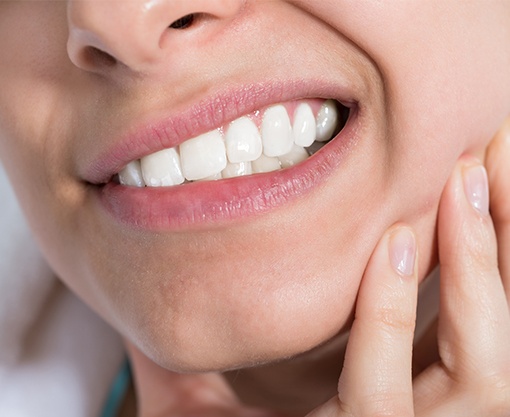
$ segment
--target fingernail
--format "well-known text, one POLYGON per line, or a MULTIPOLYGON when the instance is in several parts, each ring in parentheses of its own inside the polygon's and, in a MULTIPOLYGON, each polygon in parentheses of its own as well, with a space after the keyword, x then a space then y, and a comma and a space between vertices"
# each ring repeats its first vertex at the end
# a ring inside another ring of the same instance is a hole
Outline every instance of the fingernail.
POLYGON ((398 274, 406 276, 412 276, 414 272, 414 267, 416 255, 416 244, 414 235, 410 229, 406 227, 400 227, 394 231, 390 237, 389 247, 390 255, 390 259, 392 266, 398 274))
POLYGON ((487 172, 482 165, 476 165, 464 169, 463 175, 464 179, 464 189, 468 200, 474 209, 483 215, 488 215, 489 211, 489 192, 487 172))

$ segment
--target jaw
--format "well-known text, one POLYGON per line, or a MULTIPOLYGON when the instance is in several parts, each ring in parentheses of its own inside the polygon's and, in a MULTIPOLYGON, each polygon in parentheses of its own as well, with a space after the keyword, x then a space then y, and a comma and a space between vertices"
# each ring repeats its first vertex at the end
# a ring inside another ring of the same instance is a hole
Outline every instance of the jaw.
MULTIPOLYGON (((378 239, 393 222, 405 217, 410 223, 419 227, 421 248, 426 247, 433 238, 434 221, 433 208, 427 209, 426 221, 423 212, 403 215, 392 207, 384 207, 384 196, 376 193, 379 183, 363 197, 354 192, 339 193, 337 187, 323 188, 272 213, 244 222, 212 230, 181 233, 126 231, 120 234, 111 223, 102 233, 116 235, 115 239, 100 244, 91 260, 107 252, 111 258, 101 263, 93 273, 100 292, 107 297, 106 303, 117 327, 157 363, 173 371, 194 372, 231 369, 270 362, 305 352, 331 338, 349 322, 364 268, 378 239), (117 241, 125 242, 114 252, 106 250, 117 241), (107 273, 102 269, 106 262, 114 268, 107 273)), ((336 176, 329 180, 334 183, 340 179, 336 176)), ((353 184, 353 189, 358 190, 361 184, 353 184)))

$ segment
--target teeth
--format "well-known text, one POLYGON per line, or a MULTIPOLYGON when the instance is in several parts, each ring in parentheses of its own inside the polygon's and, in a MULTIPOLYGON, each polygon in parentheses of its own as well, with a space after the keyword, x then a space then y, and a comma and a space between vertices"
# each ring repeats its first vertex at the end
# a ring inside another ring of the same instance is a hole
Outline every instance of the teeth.
POLYGON ((315 118, 311 108, 308 104, 302 103, 297 108, 294 115, 293 131, 295 144, 304 147, 308 147, 312 145, 316 138, 316 134, 317 126, 315 118))
POLYGON ((247 117, 242 117, 231 123, 227 131, 225 138, 228 160, 233 163, 238 163, 256 160, 262 153, 262 143, 261 136, 257 127, 253 121, 247 117))
POLYGON ((285 155, 278 157, 282 168, 287 168, 297 164, 307 159, 309 156, 308 152, 302 147, 297 145, 294 145, 291 151, 285 155))
POLYGON ((160 151, 142 158, 140 163, 144 181, 147 186, 152 187, 156 187, 178 185, 184 183, 184 178, 181 171, 179 156, 175 148, 161 150, 160 151))
POLYGON ((228 126, 224 136, 220 128, 183 142, 178 148, 166 149, 144 157, 140 160, 129 163, 117 176, 122 185, 138 187, 155 187, 179 185, 187 181, 215 180, 268 172, 290 167, 303 161, 322 147, 332 136, 338 128, 339 116, 336 104, 333 100, 326 100, 315 117, 310 104, 300 103, 295 110, 292 125, 286 108, 282 104, 268 108, 263 115, 260 130, 251 118, 244 116, 234 121, 228 126))
POLYGON ((281 169, 281 167, 279 159, 275 157, 269 157, 263 154, 258 158, 258 159, 252 162, 252 167, 253 173, 262 173, 269 172, 281 169))
POLYGON ((322 106, 317 116, 317 124, 316 141, 320 142, 324 142, 330 140, 336 129, 338 125, 338 113, 335 102, 332 100, 327 100, 322 106))
POLYGON ((231 178, 240 176, 244 176, 252 174, 252 163, 248 161, 247 162, 233 163, 228 163, 226 168, 222 172, 222 178, 231 178))
POLYGON ((136 160, 129 163, 124 169, 119 172, 119 180, 120 184, 124 185, 138 187, 142 187, 146 185, 143 179, 141 170, 140 161, 136 160))
POLYGON ((266 156, 275 157, 287 154, 291 150, 294 143, 291 124, 287 111, 283 105, 277 105, 266 110, 262 123, 262 133, 263 151, 266 156))
POLYGON ((225 146, 222 135, 218 130, 215 130, 184 142, 180 146, 180 150, 182 169, 185 178, 190 181, 203 179, 220 173, 226 166, 227 162, 225 146))
POLYGON ((223 178, 221 172, 218 173, 207 177, 206 177, 200 180, 201 181, 209 181, 218 180, 223 178))

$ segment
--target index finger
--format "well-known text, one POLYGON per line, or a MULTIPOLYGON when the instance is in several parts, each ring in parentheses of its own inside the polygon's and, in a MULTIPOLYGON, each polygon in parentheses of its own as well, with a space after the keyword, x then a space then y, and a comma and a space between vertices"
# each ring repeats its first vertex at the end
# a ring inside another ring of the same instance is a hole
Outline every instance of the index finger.
POLYGON ((382 415, 389 414, 403 416, 413 415, 413 396, 411 367, 413 338, 415 325, 417 296, 416 245, 414 234, 410 228, 403 226, 395 226, 386 233, 377 246, 368 265, 360 288, 356 310, 356 314, 348 344, 342 373, 339 382, 339 399, 343 407, 350 413, 357 416, 382 415))

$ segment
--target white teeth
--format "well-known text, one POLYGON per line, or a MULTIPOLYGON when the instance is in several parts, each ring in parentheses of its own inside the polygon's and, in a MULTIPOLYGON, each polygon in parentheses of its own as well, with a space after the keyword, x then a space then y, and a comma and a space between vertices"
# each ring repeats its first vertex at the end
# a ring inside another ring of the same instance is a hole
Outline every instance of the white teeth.
POLYGON ((287 168, 297 164, 307 159, 309 156, 308 152, 302 147, 295 144, 291 151, 285 155, 278 157, 282 168, 287 168))
POLYGON ((141 170, 140 161, 136 160, 131 162, 123 169, 119 173, 119 180, 120 184, 128 186, 140 187, 144 187, 145 183, 143 179, 141 170))
POLYGON ((228 158, 229 161, 233 163, 252 161, 258 158, 262 153, 262 142, 259 130, 253 121, 247 117, 241 117, 230 124, 225 136, 226 149, 228 158))
POLYGON ((288 153, 292 148, 294 142, 290 120, 287 111, 283 105, 277 105, 266 110, 262 123, 262 133, 263 151, 266 156, 275 157, 288 153))
POLYGON ((144 157, 140 160, 129 163, 118 175, 119 182, 123 185, 139 187, 157 187, 178 185, 188 181, 215 180, 268 172, 290 167, 304 161, 330 140, 338 127, 339 116, 336 104, 333 100, 328 100, 323 103, 316 117, 309 103, 299 103, 295 109, 292 126, 286 107, 279 105, 269 107, 263 114, 260 130, 255 122, 246 115, 232 122, 226 130, 224 136, 221 129, 214 130, 184 142, 177 148, 166 149, 144 157))
POLYGON ((263 173, 278 170, 281 168, 280 162, 278 158, 274 157, 269 157, 263 154, 259 158, 252 162, 252 167, 253 173, 263 173))
POLYGON ((315 117, 310 106, 306 103, 302 103, 297 108, 294 115, 293 130, 295 144, 304 147, 310 146, 315 140, 317 127, 315 117))
POLYGON ((219 180, 223 178, 221 172, 218 173, 210 176, 209 176, 200 180, 201 181, 210 181, 219 180))
POLYGON ((324 142, 330 140, 338 124, 338 112, 334 100, 328 100, 324 102, 317 116, 317 128, 316 141, 320 142, 324 142))
POLYGON ((179 158, 179 156, 175 148, 165 149, 142 158, 140 163, 145 184, 150 187, 156 187, 178 185, 184 183, 184 178, 182 174, 179 158))
POLYGON ((217 174, 223 170, 227 165, 226 150, 222 135, 217 129, 182 143, 180 146, 180 151, 182 170, 185 178, 190 181, 203 179, 217 174))
POLYGON ((226 168, 222 172, 222 178, 231 178, 241 176, 251 175, 253 171, 252 170, 252 162, 241 162, 239 163, 228 163, 226 168))

